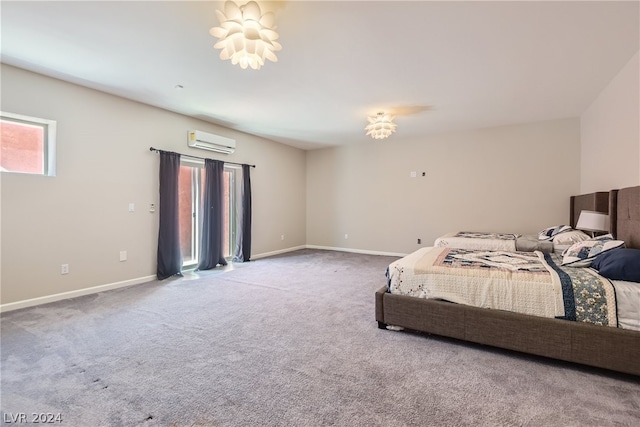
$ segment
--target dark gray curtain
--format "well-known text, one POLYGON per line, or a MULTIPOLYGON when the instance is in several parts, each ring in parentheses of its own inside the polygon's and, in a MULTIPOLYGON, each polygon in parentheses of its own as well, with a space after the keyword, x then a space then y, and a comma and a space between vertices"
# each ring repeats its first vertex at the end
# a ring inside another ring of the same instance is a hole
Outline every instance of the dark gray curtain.
POLYGON ((241 188, 241 192, 239 204, 236 209, 238 215, 236 237, 236 244, 235 253, 233 259, 234 262, 246 262, 250 261, 251 251, 251 233, 252 211, 251 181, 250 178, 250 165, 242 165, 241 188))
POLYGON ((157 278, 162 280, 176 274, 181 276, 182 258, 180 246, 179 225, 179 192, 178 181, 180 165, 180 154, 171 152, 160 151, 159 184, 160 195, 159 204, 159 229, 157 259, 157 278))
POLYGON ((198 265, 198 270, 205 270, 215 268, 218 264, 223 265, 227 265, 223 252, 223 199, 224 183, 223 179, 224 167, 224 162, 216 160, 205 159, 205 184, 203 200, 203 211, 202 216, 203 220, 200 250, 200 261, 198 265))

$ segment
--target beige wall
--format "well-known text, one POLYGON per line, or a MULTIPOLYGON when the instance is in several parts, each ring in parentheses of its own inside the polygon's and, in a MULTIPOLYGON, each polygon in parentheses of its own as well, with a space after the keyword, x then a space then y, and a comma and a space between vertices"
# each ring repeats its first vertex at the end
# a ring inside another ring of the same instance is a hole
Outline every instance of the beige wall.
POLYGON ((640 72, 639 53, 636 54, 608 85, 581 116, 581 193, 587 193, 640 185, 640 72))
POLYGON ((417 140, 403 141, 393 136, 386 140, 311 151, 307 153, 307 241, 309 245, 398 253, 408 253, 418 248, 417 238, 422 238, 422 247, 432 244, 435 238, 447 232, 460 230, 534 233, 545 227, 567 222, 569 215, 569 197, 579 191, 579 155, 580 147, 579 122, 578 118, 431 136, 417 140), (419 177, 411 178, 410 171, 416 171, 419 177))
POLYGON ((48 177, 2 173, 1 299, 4 304, 93 287, 147 279, 155 274, 158 214, 149 212, 149 204, 158 202, 158 156, 148 150, 150 146, 194 155, 257 165, 252 171, 253 207, 253 254, 269 253, 305 244, 305 200, 306 184, 304 151, 159 109, 8 66, 2 65, 2 111, 57 120, 57 177, 48 177), (237 139, 237 151, 227 156, 186 147, 186 134, 189 129, 197 129, 216 133, 237 139), (70 274, 61 276, 59 269, 64 262, 70 265, 70 274), (120 250, 128 251, 128 262, 119 262, 120 250), (128 212, 129 202, 135 203, 135 213, 128 212))
POLYGON ((445 232, 464 229, 533 233, 544 227, 567 222, 569 195, 640 184, 640 139, 638 135, 638 53, 579 118, 436 135, 414 140, 389 139, 306 152, 194 119, 32 73, 2 64, 2 111, 58 120, 57 177, 2 174, 0 271, 2 304, 106 285, 145 280, 154 275, 158 216, 147 211, 150 203, 157 203, 157 156, 148 151, 149 146, 258 166, 251 171, 254 197, 253 253, 259 256, 305 245, 393 253, 409 253, 418 247, 417 238, 426 246, 445 232), (196 128, 237 139, 237 152, 227 157, 186 147, 186 130, 196 128), (70 275, 60 275, 60 264, 70 264, 70 275), (127 262, 117 261, 120 250, 128 251, 127 262), (136 212, 127 212, 129 202, 136 203, 136 212))

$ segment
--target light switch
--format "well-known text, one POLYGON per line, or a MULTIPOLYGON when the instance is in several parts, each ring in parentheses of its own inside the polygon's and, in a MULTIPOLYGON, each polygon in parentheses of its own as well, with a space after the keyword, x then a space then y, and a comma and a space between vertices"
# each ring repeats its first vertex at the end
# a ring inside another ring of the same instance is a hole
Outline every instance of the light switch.
POLYGON ((410 173, 410 177, 415 178, 417 176, 417 172, 415 171, 411 171, 410 173))
POLYGON ((129 203, 128 210, 130 212, 134 212, 135 208, 135 207, 134 203, 129 203))

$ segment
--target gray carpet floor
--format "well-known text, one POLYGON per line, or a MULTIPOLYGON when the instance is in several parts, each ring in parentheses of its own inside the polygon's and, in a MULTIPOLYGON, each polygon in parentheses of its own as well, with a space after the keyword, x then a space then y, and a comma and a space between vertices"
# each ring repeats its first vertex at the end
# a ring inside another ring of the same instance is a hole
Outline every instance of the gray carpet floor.
POLYGON ((315 250, 302 250, 216 271, 187 274, 184 278, 170 279, 5 313, 1 316, 1 406, 4 425, 23 412, 29 421, 33 413, 60 414, 62 421, 53 425, 86 427, 99 426, 619 426, 640 426, 640 378, 415 333, 380 330, 374 319, 374 292, 385 283, 384 269, 396 258, 315 250))

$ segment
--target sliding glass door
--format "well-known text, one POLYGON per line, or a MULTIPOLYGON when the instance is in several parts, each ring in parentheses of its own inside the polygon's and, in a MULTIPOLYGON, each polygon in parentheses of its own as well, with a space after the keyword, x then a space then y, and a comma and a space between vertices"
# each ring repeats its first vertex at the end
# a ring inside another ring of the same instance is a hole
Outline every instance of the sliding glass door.
POLYGON ((223 217, 224 223, 223 246, 225 259, 230 260, 233 256, 235 249, 236 211, 235 213, 236 175, 237 167, 225 166, 223 175, 224 179, 224 200, 223 198, 224 213, 223 217))
MULTIPOLYGON (((180 238, 183 261, 183 268, 188 269, 196 266, 199 261, 200 234, 202 225, 202 206, 204 182, 204 163, 184 158, 181 162, 179 181, 179 204, 180 238)), ((224 216, 224 227, 223 244, 225 258, 230 259, 233 255, 235 247, 235 217, 236 172, 237 168, 230 166, 225 166, 224 173, 224 197, 223 202, 224 216)))

